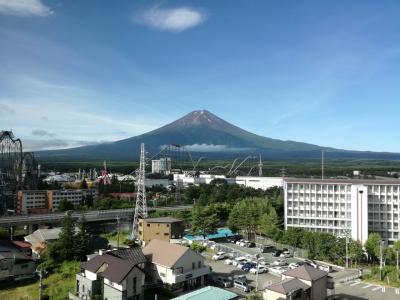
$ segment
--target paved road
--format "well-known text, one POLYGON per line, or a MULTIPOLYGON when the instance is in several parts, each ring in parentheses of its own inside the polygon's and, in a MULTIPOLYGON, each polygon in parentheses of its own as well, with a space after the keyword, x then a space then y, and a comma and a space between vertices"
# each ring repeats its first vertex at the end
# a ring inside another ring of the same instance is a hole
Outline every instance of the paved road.
POLYGON ((344 300, 358 300, 373 299, 396 300, 400 299, 400 288, 383 287, 379 285, 366 283, 359 280, 354 280, 346 283, 341 283, 335 284, 335 296, 329 299, 344 300))

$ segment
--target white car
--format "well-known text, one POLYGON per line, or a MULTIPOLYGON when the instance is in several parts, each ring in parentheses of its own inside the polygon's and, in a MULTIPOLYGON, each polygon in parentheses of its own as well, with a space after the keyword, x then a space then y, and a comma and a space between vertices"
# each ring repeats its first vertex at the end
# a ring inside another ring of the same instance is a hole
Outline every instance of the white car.
POLYGON ((224 263, 224 264, 231 265, 232 265, 232 264, 234 260, 233 260, 229 258, 225 260, 224 263))
POLYGON ((273 266, 275 267, 270 267, 269 270, 269 272, 277 274, 281 274, 289 269, 285 268, 287 267, 279 266, 273 266))
POLYGON ((234 244, 240 245, 240 243, 241 243, 245 240, 241 239, 235 242, 237 243, 234 244))
POLYGON ((259 265, 258 268, 257 267, 255 268, 251 268, 249 272, 252 274, 256 274, 257 273, 257 269, 258 269, 258 272, 259 274, 268 272, 268 268, 265 266, 259 265))
POLYGON ((270 265, 274 267, 277 266, 287 266, 287 262, 285 260, 279 259, 275 261, 270 265))
POLYGON ((318 269, 319 269, 328 273, 332 272, 332 270, 333 270, 331 266, 325 265, 318 265, 318 269))
POLYGON ((237 266, 238 264, 242 262, 247 261, 247 260, 246 258, 242 256, 243 257, 237 257, 232 263, 233 266, 237 266))
POLYGON ((239 246, 243 247, 248 243, 250 243, 246 240, 244 240, 240 242, 239 245, 239 246))
POLYGON ((288 269, 294 269, 300 266, 298 265, 300 264, 295 263, 290 263, 288 267, 290 268, 288 269))
POLYGON ((221 252, 218 252, 214 255, 212 257, 213 260, 221 260, 227 258, 227 254, 225 252, 219 251, 221 252))
POLYGON ((285 258, 289 258, 293 256, 290 252, 291 251, 285 251, 281 253, 280 256, 280 257, 285 258))

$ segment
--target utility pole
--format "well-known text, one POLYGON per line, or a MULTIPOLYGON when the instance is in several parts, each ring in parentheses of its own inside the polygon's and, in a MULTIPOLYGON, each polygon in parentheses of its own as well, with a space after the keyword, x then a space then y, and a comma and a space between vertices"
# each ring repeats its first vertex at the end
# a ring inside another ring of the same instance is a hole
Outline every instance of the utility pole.
POLYGON ((257 263, 256 266, 256 285, 255 289, 257 293, 258 291, 258 283, 259 267, 259 254, 256 254, 257 263))
POLYGON ((42 279, 45 275, 47 273, 44 269, 43 271, 43 267, 41 265, 40 270, 37 270, 36 272, 38 275, 40 279, 39 282, 39 300, 43 299, 42 298, 42 292, 43 288, 42 279))
POLYGON ((259 177, 262 177, 262 170, 263 172, 262 167, 263 167, 261 155, 260 153, 259 160, 259 166, 258 164, 259 168, 259 177))
POLYGON ((119 250, 119 246, 120 232, 120 219, 121 218, 117 217, 117 247, 119 250))
POLYGON ((349 261, 348 263, 349 258, 348 251, 349 235, 347 231, 346 232, 346 263, 345 268, 348 269, 349 267, 349 261))
POLYGON ((380 243, 380 279, 382 282, 382 277, 383 261, 383 245, 384 241, 381 240, 380 243))

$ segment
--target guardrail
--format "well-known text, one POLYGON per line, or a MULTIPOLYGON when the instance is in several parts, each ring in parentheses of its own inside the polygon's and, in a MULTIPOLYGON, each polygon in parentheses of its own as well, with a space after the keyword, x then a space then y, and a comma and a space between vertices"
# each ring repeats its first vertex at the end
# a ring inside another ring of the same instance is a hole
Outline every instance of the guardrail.
MULTIPOLYGON (((5 227, 9 227, 19 225, 27 225, 36 224, 53 223, 61 221, 64 217, 66 213, 51 213, 47 214, 38 214, 20 215, 0 217, 0 226, 5 227)), ((75 211, 71 213, 71 217, 75 220, 79 219, 83 216, 88 221, 95 221, 110 220, 118 218, 129 218, 133 217, 134 212, 134 208, 127 208, 125 209, 103 210, 95 211, 91 211, 79 212, 75 211)), ((187 206, 159 207, 160 208, 149 208, 149 211, 166 210, 172 210, 189 209, 193 207, 189 205, 187 206)))

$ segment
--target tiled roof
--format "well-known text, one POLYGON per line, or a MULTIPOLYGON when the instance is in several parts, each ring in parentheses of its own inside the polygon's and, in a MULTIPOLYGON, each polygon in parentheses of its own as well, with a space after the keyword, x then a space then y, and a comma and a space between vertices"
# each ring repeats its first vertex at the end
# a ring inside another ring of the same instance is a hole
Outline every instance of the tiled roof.
POLYGON ((166 241, 156 240, 158 239, 153 239, 143 248, 143 252, 147 259, 153 263, 164 266, 168 267, 172 267, 189 249, 189 248, 180 245, 172 244, 166 241))
POLYGON ((128 260, 132 263, 136 265, 137 264, 145 263, 146 262, 146 258, 143 253, 141 248, 139 247, 135 247, 137 248, 127 248, 115 250, 106 253, 108 254, 119 258, 128 260))
POLYGON ((20 241, 11 241, 11 243, 20 248, 31 248, 32 245, 28 242, 20 241))
POLYGON ((170 217, 161 217, 157 218, 147 218, 144 220, 148 223, 172 223, 183 222, 182 220, 170 217))
POLYGON ((300 280, 296 278, 289 278, 282 281, 273 284, 266 287, 267 290, 269 290, 285 295, 289 294, 291 292, 296 291, 300 289, 306 290, 310 288, 311 287, 304 283, 300 280))
POLYGON ((319 279, 328 275, 328 273, 324 271, 317 269, 307 265, 303 265, 298 267, 284 272, 283 275, 297 278, 310 281, 314 281, 319 279))
POLYGON ((128 260, 119 258, 108 254, 103 254, 105 255, 100 255, 93 258, 89 261, 84 262, 81 264, 82 268, 91 272, 96 273, 99 271, 100 267, 105 266, 105 269, 98 273, 103 277, 108 279, 111 281, 119 284, 129 273, 136 265, 128 260))

